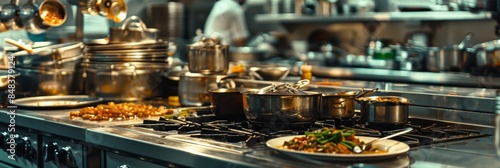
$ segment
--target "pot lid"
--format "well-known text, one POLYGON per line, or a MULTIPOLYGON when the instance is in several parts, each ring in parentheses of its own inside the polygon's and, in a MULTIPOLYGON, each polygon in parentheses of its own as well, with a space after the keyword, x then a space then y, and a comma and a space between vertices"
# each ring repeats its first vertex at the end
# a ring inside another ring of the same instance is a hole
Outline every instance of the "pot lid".
POLYGON ((214 77, 218 78, 216 77, 222 78, 230 76, 231 75, 219 74, 205 74, 197 73, 187 72, 183 72, 185 73, 181 73, 180 76, 188 77, 199 78, 206 78, 208 77, 212 78, 214 77))
POLYGON ((326 97, 355 97, 353 96, 357 95, 358 92, 356 91, 347 91, 349 92, 344 92, 328 93, 324 93, 323 96, 326 97))
POLYGON ((372 96, 368 97, 362 97, 357 99, 358 101, 365 102, 372 104, 377 103, 386 103, 403 104, 411 104, 411 101, 408 99, 403 97, 393 96, 372 96))
POLYGON ((220 44, 220 40, 213 38, 204 37, 198 42, 194 43, 190 45, 186 45, 190 48, 200 48, 198 49, 207 48, 224 48, 228 47, 228 45, 224 45, 220 44))

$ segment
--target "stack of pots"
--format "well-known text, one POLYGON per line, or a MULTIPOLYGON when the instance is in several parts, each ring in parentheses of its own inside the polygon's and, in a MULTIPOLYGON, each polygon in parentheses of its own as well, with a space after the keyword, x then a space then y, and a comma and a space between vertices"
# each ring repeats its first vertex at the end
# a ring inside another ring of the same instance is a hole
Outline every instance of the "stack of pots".
MULTIPOLYGON (((187 45, 188 53, 188 62, 189 72, 181 73, 180 75, 179 88, 179 99, 182 106, 200 106, 209 105, 214 106, 218 105, 217 100, 232 100, 223 106, 232 106, 230 109, 239 109, 234 111, 221 110, 221 107, 214 107, 212 110, 218 119, 231 120, 245 120, 242 104, 242 95, 238 89, 226 89, 220 90, 219 87, 222 87, 222 83, 227 81, 225 79, 234 77, 227 74, 229 64, 228 59, 228 52, 229 46, 220 44, 219 42, 211 38, 202 38, 200 41, 190 45, 187 45)), ((223 109, 229 109, 228 107, 224 107, 223 109)))
POLYGON ((9 54, 15 57, 15 71, 21 74, 16 80, 16 94, 25 94, 29 96, 58 95, 79 94, 83 94, 83 72, 78 67, 83 57, 82 53, 83 43, 77 42, 68 42, 34 49, 33 52, 29 53, 25 51, 21 51, 9 54))
POLYGON ((162 97, 166 80, 162 75, 176 66, 170 56, 174 55, 176 49, 175 44, 157 39, 157 29, 147 28, 140 18, 133 16, 126 20, 121 28, 110 28, 110 34, 109 41, 101 42, 92 42, 87 44, 84 51, 85 57, 85 61, 81 64, 86 73, 85 89, 89 95, 100 97, 107 101, 139 101, 152 98, 162 97))

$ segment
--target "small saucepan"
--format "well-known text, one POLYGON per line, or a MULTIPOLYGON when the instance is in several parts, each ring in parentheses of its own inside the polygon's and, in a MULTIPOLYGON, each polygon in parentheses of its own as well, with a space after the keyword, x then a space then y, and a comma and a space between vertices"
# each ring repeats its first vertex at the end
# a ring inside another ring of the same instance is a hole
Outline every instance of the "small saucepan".
POLYGON ((354 116, 355 104, 354 99, 370 95, 378 90, 378 88, 372 90, 366 91, 366 92, 362 90, 356 91, 343 92, 331 93, 330 94, 324 93, 322 96, 322 101, 321 118, 327 119, 336 118, 350 118, 354 116))
POLYGON ((186 107, 181 109, 200 110, 210 110, 215 113, 215 118, 219 120, 238 121, 242 121, 246 120, 243 110, 242 94, 240 93, 246 89, 241 88, 215 88, 209 90, 210 96, 211 106, 191 107, 186 107))
POLYGON ((411 101, 407 98, 395 96, 372 96, 368 97, 362 97, 355 100, 362 105, 360 109, 361 113, 361 121, 363 122, 379 124, 385 124, 400 125, 408 123, 409 111, 409 106, 411 105, 411 101))

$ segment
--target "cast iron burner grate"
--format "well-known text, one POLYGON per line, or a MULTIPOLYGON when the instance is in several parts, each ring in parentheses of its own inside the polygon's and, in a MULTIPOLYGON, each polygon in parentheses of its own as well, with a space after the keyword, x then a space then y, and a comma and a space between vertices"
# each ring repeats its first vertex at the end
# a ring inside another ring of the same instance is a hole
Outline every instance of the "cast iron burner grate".
POLYGON ((302 135, 307 131, 318 129, 325 127, 333 127, 341 129, 345 128, 354 129, 357 136, 383 137, 399 131, 404 128, 409 127, 415 128, 412 132, 391 139, 403 142, 413 147, 444 142, 487 136, 483 134, 477 129, 471 128, 460 124, 414 118, 410 118, 408 123, 401 125, 379 124, 370 124, 360 123, 359 118, 355 117, 348 119, 330 119, 318 121, 310 127, 303 129, 294 129, 275 131, 267 128, 258 128, 246 121, 240 122, 231 122, 223 120, 216 120, 212 114, 197 116, 196 118, 170 119, 160 118, 160 120, 144 120, 143 124, 133 125, 136 127, 141 127, 155 130, 156 131, 169 131, 178 134, 184 134, 194 138, 198 138, 212 140, 220 142, 237 143, 244 142, 245 145, 249 147, 264 143, 268 140, 272 138, 291 135, 302 135))
POLYGON ((496 67, 486 66, 482 66, 480 67, 472 68, 470 75, 481 76, 485 76, 500 77, 500 68, 496 67))

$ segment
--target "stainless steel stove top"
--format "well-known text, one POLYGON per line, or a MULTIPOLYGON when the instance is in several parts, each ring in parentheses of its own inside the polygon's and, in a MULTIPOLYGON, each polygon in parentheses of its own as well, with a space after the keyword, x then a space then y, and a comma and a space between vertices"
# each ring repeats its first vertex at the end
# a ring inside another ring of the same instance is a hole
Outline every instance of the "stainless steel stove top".
POLYGON ((241 122, 213 121, 203 121, 204 119, 195 120, 175 119, 164 119, 160 118, 160 120, 144 120, 143 124, 121 125, 119 127, 139 133, 198 144, 236 149, 243 151, 250 151, 254 149, 262 148, 267 140, 277 137, 291 135, 303 135, 305 131, 317 129, 324 127, 349 128, 355 130, 358 136, 382 137, 396 132, 405 127, 411 127, 415 130, 405 135, 392 138, 405 143, 412 147, 420 146, 467 139, 489 136, 485 128, 478 125, 470 125, 462 123, 457 123, 417 118, 410 118, 408 124, 395 126, 390 125, 370 124, 360 124, 356 121, 348 120, 322 120, 318 121, 308 129, 296 130, 289 130, 269 131, 269 129, 255 128, 249 123, 245 121, 241 122))

